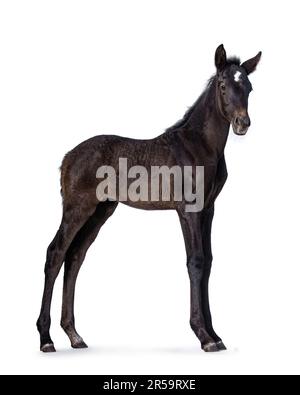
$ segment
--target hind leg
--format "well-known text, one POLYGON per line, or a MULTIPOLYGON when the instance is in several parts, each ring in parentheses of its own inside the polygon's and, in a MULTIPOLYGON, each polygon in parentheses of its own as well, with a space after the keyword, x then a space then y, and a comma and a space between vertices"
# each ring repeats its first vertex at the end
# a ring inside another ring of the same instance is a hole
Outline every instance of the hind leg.
POLYGON ((118 204, 118 202, 107 202, 99 203, 94 213, 83 226, 79 231, 72 242, 66 254, 64 278, 62 312, 61 325, 71 341, 71 346, 74 348, 83 348, 87 347, 82 338, 78 334, 75 328, 74 309, 74 302, 75 286, 78 273, 83 262, 87 251, 96 238, 101 227, 113 213, 118 204))
POLYGON ((47 250, 47 255, 45 267, 45 280, 44 289, 40 314, 37 323, 37 327, 40 334, 40 350, 46 352, 51 352, 56 351, 49 333, 51 320, 50 317, 50 309, 54 284, 63 262, 67 250, 78 231, 92 214, 95 210, 95 205, 88 205, 84 199, 85 203, 80 205, 64 207, 62 222, 56 235, 47 250))

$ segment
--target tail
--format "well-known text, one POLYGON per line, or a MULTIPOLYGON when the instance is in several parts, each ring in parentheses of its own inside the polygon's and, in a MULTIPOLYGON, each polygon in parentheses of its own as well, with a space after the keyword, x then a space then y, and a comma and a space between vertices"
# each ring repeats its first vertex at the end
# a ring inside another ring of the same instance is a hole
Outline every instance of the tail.
POLYGON ((67 183, 69 163, 69 153, 67 153, 64 157, 62 163, 60 167, 61 176, 60 177, 60 181, 61 187, 60 192, 63 199, 64 200, 67 195, 67 183))

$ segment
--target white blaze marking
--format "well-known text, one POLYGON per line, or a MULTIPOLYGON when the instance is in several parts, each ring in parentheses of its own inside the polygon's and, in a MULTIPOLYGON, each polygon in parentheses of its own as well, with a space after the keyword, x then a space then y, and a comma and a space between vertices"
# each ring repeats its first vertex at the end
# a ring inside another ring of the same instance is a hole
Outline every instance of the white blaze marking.
POLYGON ((241 72, 240 71, 236 71, 235 75, 234 73, 234 78, 235 82, 239 82, 241 74, 241 72))

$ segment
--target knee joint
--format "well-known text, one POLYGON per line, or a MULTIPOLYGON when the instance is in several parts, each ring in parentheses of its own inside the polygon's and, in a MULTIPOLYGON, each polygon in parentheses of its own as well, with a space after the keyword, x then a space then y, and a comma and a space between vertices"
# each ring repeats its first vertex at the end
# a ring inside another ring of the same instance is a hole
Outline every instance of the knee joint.
POLYGON ((189 270, 196 271, 202 271, 205 265, 205 261, 203 255, 194 255, 190 257, 189 257, 187 261, 187 266, 189 270))
POLYGON ((210 252, 209 254, 205 254, 205 267, 209 267, 207 268, 211 267, 212 262, 213 258, 212 254, 210 252))

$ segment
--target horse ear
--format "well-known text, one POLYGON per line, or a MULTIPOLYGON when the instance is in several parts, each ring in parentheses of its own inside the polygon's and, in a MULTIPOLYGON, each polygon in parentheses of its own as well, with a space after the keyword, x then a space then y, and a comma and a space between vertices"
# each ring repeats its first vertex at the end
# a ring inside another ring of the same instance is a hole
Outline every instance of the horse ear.
POLYGON ((215 53, 215 65, 217 69, 218 70, 219 70, 223 69, 226 65, 227 60, 226 53, 225 49, 224 48, 223 44, 222 44, 218 46, 215 53))
POLYGON ((262 54, 261 50, 256 56, 248 60, 243 63, 242 63, 241 67, 243 67, 248 75, 254 71, 255 71, 256 67, 260 60, 262 54))

